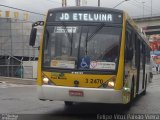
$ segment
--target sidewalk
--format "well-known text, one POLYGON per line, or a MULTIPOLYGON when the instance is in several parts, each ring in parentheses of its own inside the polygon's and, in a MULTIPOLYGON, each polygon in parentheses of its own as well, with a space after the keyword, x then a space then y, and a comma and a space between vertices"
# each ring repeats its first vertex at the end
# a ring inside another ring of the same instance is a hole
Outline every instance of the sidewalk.
POLYGON ((160 79, 160 74, 154 74, 153 77, 153 79, 160 79))
POLYGON ((6 83, 17 84, 30 85, 36 85, 36 79, 26 79, 16 78, 4 77, 0 77, 0 83, 6 83))

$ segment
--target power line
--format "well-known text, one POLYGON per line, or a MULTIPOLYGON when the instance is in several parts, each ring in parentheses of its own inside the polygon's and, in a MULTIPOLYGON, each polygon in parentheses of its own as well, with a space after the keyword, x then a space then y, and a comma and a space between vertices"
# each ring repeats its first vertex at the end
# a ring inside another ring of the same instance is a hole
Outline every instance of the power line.
MULTIPOLYGON (((145 10, 150 11, 151 11, 150 7, 144 4, 142 6, 142 2, 136 1, 138 0, 132 0, 134 1, 130 0, 129 1, 128 3, 138 8, 140 8, 144 7, 145 10)), ((160 9, 154 9, 154 8, 151 10, 156 11, 160 9)))
MULTIPOLYGON (((130 0, 130 2, 127 2, 134 7, 141 8, 143 7, 142 3, 140 4, 136 2, 134 1, 136 0, 132 1, 130 0)), ((133 18, 137 18, 143 16, 141 15, 137 16, 132 16, 133 18)), ((152 14, 152 15, 157 16, 159 16, 160 14, 158 13, 156 14, 152 14)), ((144 15, 148 17, 151 16, 148 14, 144 15)), ((148 9, 145 10, 149 11, 151 10, 147 7, 148 9)), ((137 8, 132 8, 135 9, 137 8)), ((145 5, 144 4, 144 6, 145 6, 145 5)), ((155 10, 155 9, 154 8, 154 10, 155 10)))
POLYGON ((144 3, 142 6, 142 3, 140 4, 135 1, 137 0, 130 2, 128 3, 138 8, 140 8, 144 7, 145 10, 149 11, 151 10, 147 7, 146 6, 144 3))
MULTIPOLYGON (((62 3, 51 0, 46 0, 46 1, 59 4, 62 5, 62 3)), ((69 6, 71 5, 66 5, 69 6)))
MULTIPOLYGON (((142 3, 140 4, 134 1, 133 0, 131 4, 131 1, 129 4, 135 5, 134 6, 139 8, 143 7, 142 3)), ((146 8, 144 3, 144 9, 148 11, 150 11, 150 9, 148 7, 146 8)))
POLYGON ((0 6, 9 8, 22 11, 35 14, 39 15, 46 16, 45 14, 35 12, 22 9, 18 8, 5 5, 1 4, 0 5, 0 6))
MULTIPOLYGON (((143 8, 147 11, 151 11, 151 15, 149 15, 149 13, 144 16, 152 16, 154 14, 152 12, 154 11, 155 12, 160 10, 160 9, 154 8, 153 9, 151 4, 151 7, 144 4, 142 6, 142 2, 135 0, 133 1, 131 1, 133 2, 129 4, 134 4, 137 8, 138 6, 141 7, 145 7, 143 8)), ((156 15, 155 13, 154 15, 156 15)), ((158 13, 157 15, 159 15, 158 13)), ((137 17, 136 15, 135 17, 137 17)), ((139 17, 139 16, 138 15, 138 17, 139 17)))
MULTIPOLYGON (((128 3, 138 8, 142 8, 143 6, 143 15, 144 13, 144 7, 145 7, 143 3, 143 5, 141 4, 137 4, 134 0, 132 3, 128 3)), ((148 9, 148 11, 149 11, 149 10, 148 9)))
MULTIPOLYGON (((159 10, 160 10, 160 9, 154 8, 151 9, 155 11, 159 10)), ((144 5, 147 9, 150 9, 150 6, 144 5)), ((142 3, 136 0, 135 1, 135 2, 140 3, 142 3)))
POLYGON ((112 8, 115 8, 125 2, 130 1, 128 0, 124 0, 120 2, 115 6, 112 8))
POLYGON ((45 0, 47 1, 59 4, 63 5, 62 4, 62 3, 51 0, 45 0))
POLYGON ((130 1, 129 4, 133 5, 133 6, 138 8, 143 6, 139 5, 141 4, 137 4, 133 2, 131 3, 130 1))
MULTIPOLYGON (((152 14, 152 17, 159 17, 160 15, 160 13, 155 13, 157 14, 152 14)), ((143 16, 139 15, 137 16, 131 16, 134 18, 141 18, 143 16)), ((146 14, 145 17, 151 17, 150 14, 146 14)))

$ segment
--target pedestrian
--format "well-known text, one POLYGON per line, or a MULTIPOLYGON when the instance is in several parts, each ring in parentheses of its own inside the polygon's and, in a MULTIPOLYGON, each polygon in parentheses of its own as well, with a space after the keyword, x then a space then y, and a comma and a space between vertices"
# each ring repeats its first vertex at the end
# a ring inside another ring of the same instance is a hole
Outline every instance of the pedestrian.
POLYGON ((160 64, 158 64, 158 71, 160 74, 160 64))
POLYGON ((159 65, 157 63, 156 66, 156 71, 158 75, 159 70, 157 69, 159 69, 159 65))

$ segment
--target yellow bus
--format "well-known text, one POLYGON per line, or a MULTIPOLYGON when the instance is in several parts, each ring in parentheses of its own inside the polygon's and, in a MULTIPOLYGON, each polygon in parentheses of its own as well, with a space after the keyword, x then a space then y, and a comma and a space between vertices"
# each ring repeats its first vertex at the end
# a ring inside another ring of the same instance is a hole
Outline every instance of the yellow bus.
POLYGON ((44 24, 44 29, 43 36, 41 41, 38 62, 38 76, 37 80, 38 88, 38 96, 40 100, 49 100, 64 101, 65 105, 71 105, 75 102, 104 103, 113 103, 130 105, 136 96, 142 93, 146 93, 147 82, 151 79, 150 58, 150 48, 147 40, 145 36, 128 15, 124 12, 120 10, 98 7, 67 7, 63 8, 49 9, 45 22, 37 22, 33 24, 30 39, 30 45, 34 47, 37 30, 35 26, 44 24))

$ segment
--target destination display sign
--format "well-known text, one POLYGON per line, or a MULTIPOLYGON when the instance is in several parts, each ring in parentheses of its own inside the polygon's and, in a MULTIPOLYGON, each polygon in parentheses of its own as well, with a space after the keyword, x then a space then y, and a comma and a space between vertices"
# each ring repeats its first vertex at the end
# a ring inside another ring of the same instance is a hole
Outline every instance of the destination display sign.
POLYGON ((53 16, 53 13, 49 13, 48 20, 49 21, 77 21, 92 22, 101 22, 116 23, 122 23, 122 14, 118 13, 120 14, 116 13, 108 12, 109 13, 105 12, 95 12, 91 11, 91 12, 88 11, 84 12, 86 11, 78 12, 80 11, 76 12, 72 11, 73 12, 56 12, 53 16))

